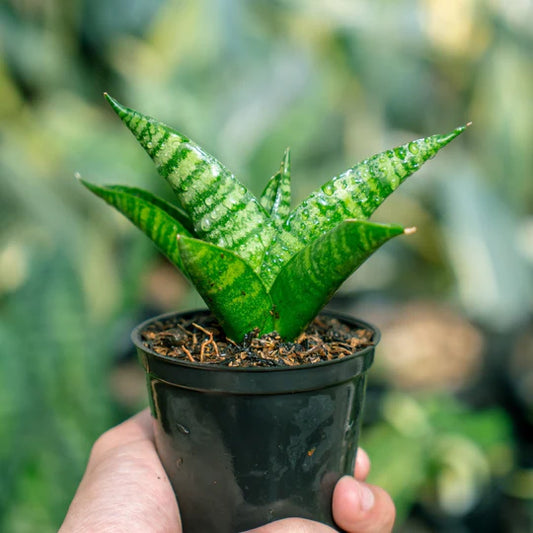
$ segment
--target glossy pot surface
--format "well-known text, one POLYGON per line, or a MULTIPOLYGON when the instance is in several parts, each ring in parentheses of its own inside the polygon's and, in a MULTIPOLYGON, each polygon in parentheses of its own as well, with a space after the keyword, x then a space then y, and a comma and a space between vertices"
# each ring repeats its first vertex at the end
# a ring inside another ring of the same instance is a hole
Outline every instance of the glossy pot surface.
MULTIPOLYGON (((146 321, 134 330, 132 337, 147 375, 158 452, 177 496, 185 533, 236 533, 282 518, 298 516, 334 525, 331 513, 331 501, 334 485, 342 475, 353 473, 366 381, 366 372, 372 363, 379 333, 374 326, 342 316, 333 315, 349 325, 372 330, 374 345, 352 355, 333 361, 297 367, 253 368, 233 368, 195 364, 159 355, 145 347, 140 332, 153 321, 170 318, 174 315, 165 315, 146 321)), ((189 317, 199 312, 183 314, 189 317)))

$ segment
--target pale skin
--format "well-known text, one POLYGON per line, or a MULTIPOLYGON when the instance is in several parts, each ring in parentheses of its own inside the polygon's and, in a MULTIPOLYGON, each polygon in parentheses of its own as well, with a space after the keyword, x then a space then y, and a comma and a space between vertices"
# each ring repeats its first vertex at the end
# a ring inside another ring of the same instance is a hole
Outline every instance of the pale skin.
MULTIPOLYGON (((87 468, 63 523, 59 533, 87 533, 91 532, 108 533, 182 533, 179 510, 172 488, 157 455, 154 443, 152 419, 147 409, 104 433, 93 445, 87 468)), ((370 467, 370 462, 364 450, 359 450, 354 475, 343 477, 336 485, 333 496, 333 516, 339 527, 348 533, 389 533, 392 529, 395 516, 395 508, 390 496, 381 488, 365 483, 370 467)), ((252 533, 334 533, 333 529, 323 524, 298 518, 288 518, 254 529, 252 533)))

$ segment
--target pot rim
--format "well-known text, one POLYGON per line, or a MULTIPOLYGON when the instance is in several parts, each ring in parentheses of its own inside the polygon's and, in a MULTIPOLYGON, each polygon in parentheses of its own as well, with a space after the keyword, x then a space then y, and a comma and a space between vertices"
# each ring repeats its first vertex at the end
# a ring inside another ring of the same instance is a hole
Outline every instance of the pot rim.
POLYGON ((154 322, 168 319, 174 316, 184 316, 198 314, 212 314, 209 309, 195 309, 187 311, 173 311, 149 318, 140 323, 132 330, 131 339, 137 349, 163 362, 192 369, 207 370, 215 372, 258 373, 287 372, 315 368, 322 368, 336 364, 340 362, 367 356, 372 356, 375 349, 381 338, 381 332, 376 326, 358 318, 331 310, 323 310, 317 315, 324 315, 336 318, 352 326, 362 327, 373 332, 371 345, 344 357, 330 360, 291 366, 257 367, 232 367, 209 363, 192 362, 159 354, 145 345, 141 337, 141 332, 149 325, 154 322))

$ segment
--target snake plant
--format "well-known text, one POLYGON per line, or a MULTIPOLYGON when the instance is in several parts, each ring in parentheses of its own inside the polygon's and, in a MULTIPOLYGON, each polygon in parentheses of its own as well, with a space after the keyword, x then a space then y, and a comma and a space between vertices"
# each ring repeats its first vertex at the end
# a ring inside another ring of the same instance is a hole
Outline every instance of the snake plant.
POLYGON ((256 329, 261 333, 277 332, 286 341, 294 340, 329 300, 344 280, 358 268, 374 251, 391 238, 410 231, 399 226, 374 223, 367 221, 377 207, 409 176, 466 128, 462 126, 445 135, 435 135, 414 141, 370 157, 327 182, 290 211, 290 153, 286 151, 279 170, 269 181, 260 197, 256 198, 231 172, 194 142, 165 124, 122 105, 106 94, 107 101, 154 162, 160 175, 166 179, 175 194, 176 205, 169 203, 144 190, 120 185, 100 186, 81 180, 86 187, 122 213, 144 232, 168 258, 195 286, 230 338, 238 342, 248 333, 256 329))

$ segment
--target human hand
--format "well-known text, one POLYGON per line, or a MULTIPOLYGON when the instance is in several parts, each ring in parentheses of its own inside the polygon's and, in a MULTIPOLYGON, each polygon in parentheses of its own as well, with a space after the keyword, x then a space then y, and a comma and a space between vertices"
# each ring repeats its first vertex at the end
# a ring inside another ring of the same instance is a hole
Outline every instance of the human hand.
MULTIPOLYGON (((111 532, 144 533, 182 533, 178 507, 172 488, 157 454, 154 443, 152 420, 147 409, 103 434, 94 444, 86 470, 59 533, 111 532)), ((350 533, 387 533, 391 531, 395 516, 394 505, 387 493, 380 488, 363 483, 370 469, 370 463, 367 455, 359 449, 355 471, 355 479, 345 475, 336 485, 333 496, 333 516, 339 527, 350 533)), ((252 533, 333 533, 333 529, 326 525, 299 518, 287 518, 254 529, 252 533)))

